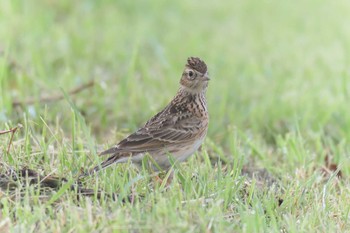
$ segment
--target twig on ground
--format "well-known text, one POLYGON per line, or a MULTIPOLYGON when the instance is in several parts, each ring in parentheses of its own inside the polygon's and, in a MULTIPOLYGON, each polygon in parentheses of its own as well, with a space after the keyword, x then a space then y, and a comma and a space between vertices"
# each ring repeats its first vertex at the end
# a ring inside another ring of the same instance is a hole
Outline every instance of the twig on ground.
MULTIPOLYGON (((37 187, 41 193, 43 193, 48 190, 57 190, 61 188, 64 183, 68 182, 68 178, 53 176, 51 174, 46 176, 40 175, 37 171, 27 168, 18 169, 16 170, 0 162, 3 165, 9 168, 9 170, 4 172, 0 172, 0 191, 10 191, 16 188, 26 187, 28 185, 33 185, 37 187), (18 180, 21 183, 18 187, 18 180)), ((86 188, 85 189, 80 181, 76 181, 70 186, 69 190, 76 190, 78 200, 81 196, 90 197, 96 196, 97 199, 108 198, 115 201, 122 197, 117 193, 107 193, 102 190, 98 190, 86 188)), ((132 196, 128 196, 120 200, 124 203, 128 202, 133 204, 136 198, 133 192, 132 196)), ((141 198, 144 196, 139 196, 137 197, 141 198)))
MULTIPOLYGON (((40 103, 46 103, 58 101, 64 99, 64 95, 62 94, 58 94, 54 95, 50 95, 42 96, 42 97, 38 99, 34 98, 29 98, 25 101, 22 101, 16 100, 12 102, 12 106, 14 107, 27 105, 31 105, 39 102, 40 103)), ((78 93, 95 85, 95 84, 94 80, 92 80, 87 83, 81 85, 75 88, 68 92, 69 95, 74 95, 78 93)))
POLYGON ((9 153, 9 152, 12 142, 14 134, 18 129, 22 128, 22 125, 21 124, 17 124, 19 125, 13 128, 8 130, 4 130, 0 131, 0 135, 4 134, 11 133, 10 141, 9 141, 7 149, 7 153, 9 153))

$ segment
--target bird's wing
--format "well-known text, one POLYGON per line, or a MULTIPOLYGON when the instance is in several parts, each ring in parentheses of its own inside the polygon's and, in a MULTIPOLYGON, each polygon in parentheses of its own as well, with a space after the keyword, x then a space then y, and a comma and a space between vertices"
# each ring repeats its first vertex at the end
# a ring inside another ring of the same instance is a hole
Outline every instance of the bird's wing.
POLYGON ((194 139, 200 130, 203 130, 202 119, 189 112, 184 113, 176 116, 170 114, 166 115, 157 116, 158 114, 148 122, 147 122, 145 126, 141 128, 120 142, 114 147, 113 147, 99 154, 102 155, 120 153, 127 153, 132 154, 137 153, 150 152, 157 150, 170 144, 174 145, 180 143, 194 139))
POLYGON ((84 175, 89 175, 95 173, 117 162, 120 158, 127 157, 142 153, 151 153, 164 147, 165 148, 169 145, 181 145, 181 143, 193 140, 198 136, 198 131, 201 131, 207 128, 201 124, 203 120, 191 114, 185 115, 164 117, 160 120, 155 120, 152 124, 148 123, 142 128, 141 128, 123 140, 114 147, 113 147, 99 154, 102 155, 112 154, 107 160, 103 161, 100 165, 96 166, 84 175))

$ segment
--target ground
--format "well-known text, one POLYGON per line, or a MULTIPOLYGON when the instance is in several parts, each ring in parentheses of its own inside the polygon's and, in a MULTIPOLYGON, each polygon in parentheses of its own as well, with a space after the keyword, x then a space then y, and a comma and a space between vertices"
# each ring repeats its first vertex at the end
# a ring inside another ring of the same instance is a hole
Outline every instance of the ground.
POLYGON ((121 231, 154 232, 343 232, 349 231, 350 120, 349 101, 350 97, 349 66, 350 42, 350 2, 343 0, 326 2, 313 0, 299 2, 272 0, 194 1, 63 1, 40 0, 35 3, 17 0, 0 2, 0 130, 5 131, 22 124, 11 141, 11 133, 0 134, 1 177, 3 181, 11 176, 10 172, 31 168, 43 177, 53 176, 67 179, 60 188, 43 192, 37 185, 30 185, 25 179, 13 181, 14 188, 10 190, 1 182, 0 232, 117 232, 121 231), (96 154, 135 130, 170 101, 176 92, 184 64, 189 56, 199 56, 207 63, 211 79, 207 94, 210 117, 209 131, 203 148, 186 162, 175 167, 174 181, 169 185, 156 183, 147 170, 138 170, 129 164, 112 167, 96 176, 85 179, 81 185, 92 190, 102 190, 102 195, 79 196, 70 186, 84 169, 90 168, 102 160, 96 154), (118 194, 118 198, 111 198, 110 194, 118 194))

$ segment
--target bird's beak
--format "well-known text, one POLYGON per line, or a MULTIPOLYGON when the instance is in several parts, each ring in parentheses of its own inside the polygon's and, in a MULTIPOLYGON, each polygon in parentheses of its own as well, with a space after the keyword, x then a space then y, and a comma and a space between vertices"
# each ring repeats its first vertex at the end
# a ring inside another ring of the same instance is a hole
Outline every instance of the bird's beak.
POLYGON ((202 78, 203 81, 209 81, 210 79, 207 73, 203 75, 202 78))

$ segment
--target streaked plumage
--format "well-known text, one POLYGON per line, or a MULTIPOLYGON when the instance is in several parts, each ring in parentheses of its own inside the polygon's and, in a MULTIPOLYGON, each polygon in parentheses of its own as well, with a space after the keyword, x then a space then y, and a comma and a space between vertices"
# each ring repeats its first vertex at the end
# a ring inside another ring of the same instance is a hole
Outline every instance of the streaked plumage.
POLYGON ((158 165, 163 169, 168 169, 171 165, 169 159, 169 155, 173 157, 178 163, 184 161, 198 149, 202 143, 207 133, 209 119, 205 94, 208 84, 209 79, 206 64, 198 58, 194 57, 189 57, 180 81, 180 87, 176 95, 170 103, 161 111, 150 119, 145 125, 110 149, 103 151, 100 155, 112 154, 109 158, 103 162, 98 166, 94 167, 89 173, 93 173, 105 168, 115 163, 119 163, 126 162, 130 159, 133 163, 140 165, 144 156, 148 153, 158 165))

